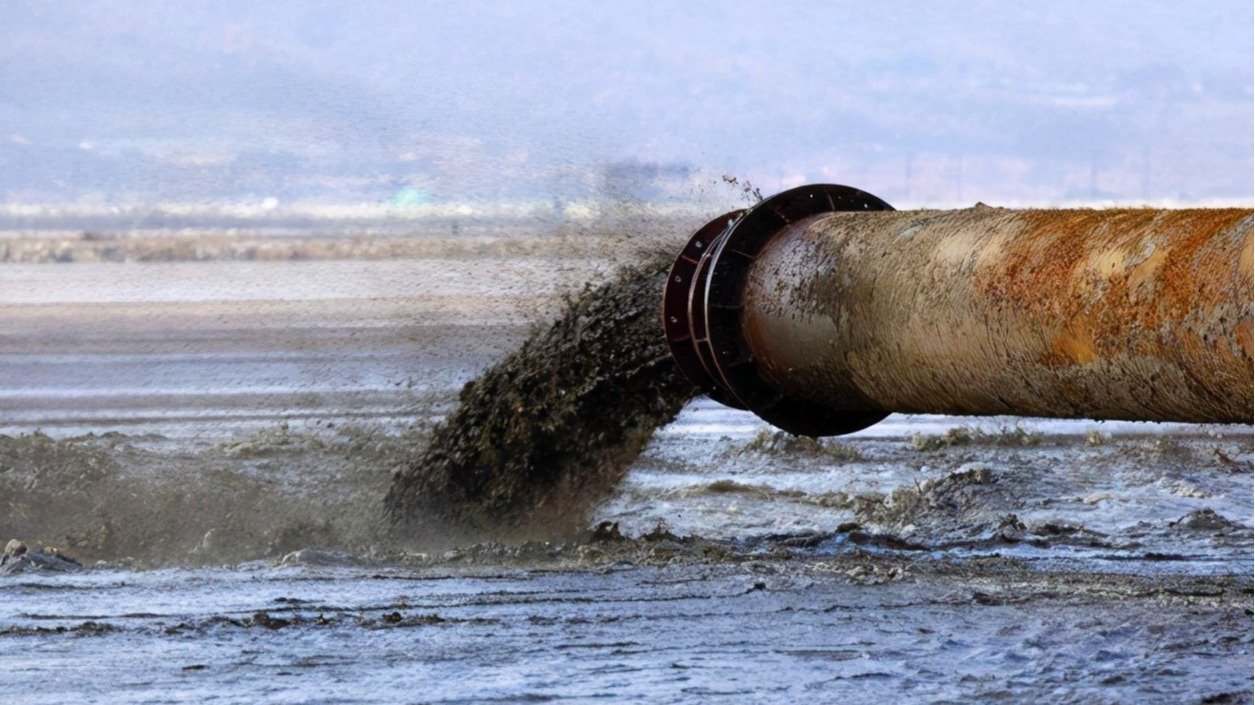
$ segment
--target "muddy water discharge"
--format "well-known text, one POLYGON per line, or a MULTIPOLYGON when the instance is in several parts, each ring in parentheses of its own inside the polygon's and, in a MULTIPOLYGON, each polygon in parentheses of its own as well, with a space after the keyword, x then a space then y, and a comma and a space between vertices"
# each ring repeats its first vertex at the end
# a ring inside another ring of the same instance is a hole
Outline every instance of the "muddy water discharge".
POLYGON ((385 504, 395 521, 419 532, 421 539, 485 536, 518 538, 567 532, 585 526, 589 511, 623 475, 657 428, 671 421, 695 391, 677 370, 665 347, 658 320, 660 293, 671 257, 659 251, 620 271, 611 281, 573 296, 559 319, 532 335, 523 346, 463 388, 458 409, 436 430, 429 446, 412 466, 396 475, 385 504))
MULTIPOLYGON (((403 262, 154 267, 168 282, 200 276, 170 296, 196 296, 227 273, 306 291, 312 303, 271 311, 252 299, 201 305, 129 304, 103 319, 99 305, 7 306, 0 347, 0 406, 11 410, 0 443, 0 540, 23 539, 33 553, 51 544, 85 565, 73 571, 0 572, 0 702, 100 701, 503 702, 606 698, 639 702, 882 702, 1251 703, 1251 428, 896 416, 853 436, 813 443, 776 435, 751 416, 699 398, 656 434, 574 540, 476 544, 420 553, 376 529, 395 470, 416 480, 431 421, 451 413, 458 388, 497 360, 508 360, 466 392, 469 398, 514 400, 526 426, 487 407, 488 441, 524 427, 531 485, 504 486, 474 461, 440 470, 484 470, 424 485, 521 531, 539 511, 573 521, 587 509, 557 504, 567 481, 610 480, 621 468, 558 443, 539 453, 545 433, 603 433, 627 455, 638 436, 575 417, 563 388, 590 417, 619 409, 623 383, 584 377, 580 354, 623 355, 604 338, 581 339, 575 331, 598 331, 594 303, 626 317, 610 329, 654 328, 653 301, 631 310, 623 283, 615 303, 579 296, 565 315, 555 296, 562 283, 591 279, 607 267, 548 260, 502 260, 484 277, 484 260, 403 262), (564 322, 540 332, 519 352, 537 315, 564 322), (403 304, 381 298, 400 286, 415 287, 403 304), (544 382, 508 381, 508 370, 529 372, 544 382), (358 298, 323 300, 330 289, 358 298)), ((137 280, 73 263, 49 272, 0 267, 7 297, 107 291, 137 280)), ((420 522, 448 521, 417 503, 420 522)))

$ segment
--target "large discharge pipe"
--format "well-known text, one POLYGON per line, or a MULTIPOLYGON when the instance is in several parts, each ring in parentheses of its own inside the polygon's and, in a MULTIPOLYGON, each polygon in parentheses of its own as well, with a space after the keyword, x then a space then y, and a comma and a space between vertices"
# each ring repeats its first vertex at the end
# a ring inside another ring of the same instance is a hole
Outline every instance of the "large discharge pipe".
POLYGON ((874 196, 850 187, 819 185, 788 190, 741 212, 727 214, 698 231, 674 263, 663 298, 664 328, 673 357, 687 376, 717 402, 752 411, 778 428, 809 436, 839 435, 870 426, 892 412, 1230 423, 1252 422, 1252 211, 1248 209, 1134 209, 1012 210, 982 206, 954 211, 896 211, 874 196))

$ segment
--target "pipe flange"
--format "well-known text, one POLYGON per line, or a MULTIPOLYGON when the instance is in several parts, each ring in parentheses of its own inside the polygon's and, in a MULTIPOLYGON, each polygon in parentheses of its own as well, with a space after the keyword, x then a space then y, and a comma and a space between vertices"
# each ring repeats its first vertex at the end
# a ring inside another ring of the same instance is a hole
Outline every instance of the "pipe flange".
POLYGON ((786 226, 811 216, 840 211, 876 211, 893 210, 890 205, 873 195, 847 186, 819 184, 792 189, 766 199, 745 212, 722 232, 698 265, 694 284, 704 284, 704 290, 694 290, 690 309, 700 308, 704 319, 704 341, 694 338, 700 351, 709 354, 713 374, 722 394, 735 399, 738 407, 748 409, 772 425, 797 435, 824 436, 845 434, 873 425, 889 414, 880 412, 837 410, 810 400, 784 394, 765 382, 759 375, 756 361, 741 328, 742 298, 749 270, 754 260, 770 240, 786 226))
POLYGON ((727 213, 712 220, 694 234, 674 262, 668 274, 663 294, 663 325, 665 337, 672 357, 683 374, 708 396, 721 404, 740 409, 745 409, 736 398, 724 389, 720 376, 715 369, 706 334, 704 308, 692 306, 699 297, 696 292, 704 292, 706 283, 705 275, 709 273, 709 253, 716 242, 745 211, 740 210, 727 213))

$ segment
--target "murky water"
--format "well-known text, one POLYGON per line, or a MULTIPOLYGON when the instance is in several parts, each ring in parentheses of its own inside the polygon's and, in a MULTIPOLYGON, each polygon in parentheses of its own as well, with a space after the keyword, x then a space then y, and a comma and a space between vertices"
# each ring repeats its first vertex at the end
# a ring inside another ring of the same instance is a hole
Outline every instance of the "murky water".
MULTIPOLYGON (((422 428, 446 411, 459 384, 519 342, 534 311, 553 311, 547 267, 530 261, 508 271, 509 293, 467 274, 462 297, 428 299, 421 287, 385 302, 369 275, 357 293, 337 266, 267 269, 276 288, 285 276, 301 277, 312 299, 268 306, 223 292, 211 301, 129 302, 94 271, 93 301, 59 300, 6 304, 0 362, 7 439, 0 447, 4 536, 59 546, 88 564, 81 572, 0 574, 0 700, 7 702, 123 701, 132 702, 530 702, 608 698, 646 702, 1251 702, 1252 443, 1249 428, 896 416, 857 435, 815 446, 775 439, 755 418, 698 399, 658 434, 590 523, 607 526, 564 544, 484 545, 419 553, 372 531, 391 473, 422 447, 422 428), (339 301, 317 299, 319 276, 337 280, 339 301)), ((1 301, 34 275, 0 271, 1 301)), ((214 263, 180 285, 217 280, 214 263)))
POLYGON ((7 584, 0 657, 10 701, 56 703, 121 697, 131 702, 381 702, 534 702, 605 699, 645 702, 795 702, 816 699, 868 703, 902 700, 937 702, 1198 702, 1228 692, 1240 703, 1249 689, 1250 619, 1240 587, 1223 580, 1166 584, 1066 573, 1031 574, 1014 564, 975 569, 926 563, 908 578, 875 583, 851 577, 840 560, 812 559, 795 562, 627 567, 550 571, 505 567, 470 576, 440 570, 255 568, 220 571, 101 572, 85 576, 24 578, 7 584))

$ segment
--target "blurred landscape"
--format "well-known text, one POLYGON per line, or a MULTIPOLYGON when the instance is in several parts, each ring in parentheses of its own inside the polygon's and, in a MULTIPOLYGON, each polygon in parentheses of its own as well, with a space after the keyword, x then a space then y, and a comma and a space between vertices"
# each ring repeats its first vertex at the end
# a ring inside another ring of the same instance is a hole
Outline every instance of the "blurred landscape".
POLYGON ((769 193, 807 182, 842 182, 874 193, 899 207, 985 203, 1049 205, 1077 201, 1249 203, 1252 190, 1252 9, 1249 3, 1056 2, 1043 13, 1021 4, 888 2, 869 5, 805 2, 782 6, 712 3, 630 3, 612 12, 568 0, 531 4, 372 3, 356 6, 283 0, 261 4, 133 2, 46 3, 18 0, 6 4, 0 29, 0 203, 28 205, 272 207, 296 204, 452 208, 469 203, 528 203, 558 210, 586 202, 709 203, 727 198, 719 177, 734 174, 769 193))

